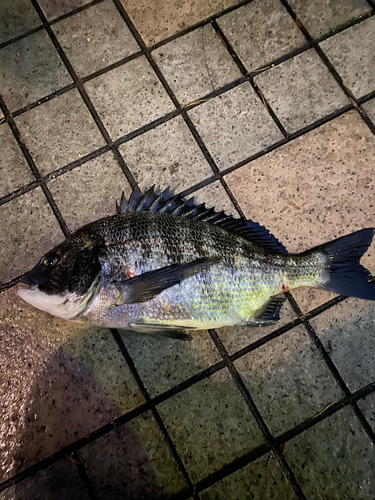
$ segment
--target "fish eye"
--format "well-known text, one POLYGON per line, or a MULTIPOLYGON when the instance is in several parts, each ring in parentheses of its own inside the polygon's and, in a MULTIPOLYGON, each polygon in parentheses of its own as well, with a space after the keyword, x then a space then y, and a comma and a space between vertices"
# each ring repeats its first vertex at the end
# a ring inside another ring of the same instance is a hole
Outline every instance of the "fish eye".
POLYGON ((57 255, 53 255, 44 259, 43 264, 47 267, 51 267, 55 265, 58 261, 58 257, 57 255))

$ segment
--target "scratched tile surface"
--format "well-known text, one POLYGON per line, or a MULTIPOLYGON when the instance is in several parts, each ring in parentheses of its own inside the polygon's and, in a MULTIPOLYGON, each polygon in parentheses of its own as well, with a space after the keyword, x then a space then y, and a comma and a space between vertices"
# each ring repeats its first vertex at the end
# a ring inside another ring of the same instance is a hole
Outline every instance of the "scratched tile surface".
MULTIPOLYGON (((153 185, 196 198, 197 203, 263 224, 292 252, 300 252, 362 228, 375 226, 374 180, 375 176, 375 8, 373 0, 252 0, 94 0, 2 0, 0 14, 0 500, 28 500, 57 498, 223 500, 238 498, 321 500, 374 500, 375 387, 374 302, 345 297, 312 287, 290 291, 277 323, 263 327, 236 326, 194 333, 190 342, 67 322, 32 308, 17 296, 17 280, 48 250, 84 224, 115 213, 115 201, 138 185, 144 191, 153 185)), ((361 261, 375 275, 374 243, 361 261)))

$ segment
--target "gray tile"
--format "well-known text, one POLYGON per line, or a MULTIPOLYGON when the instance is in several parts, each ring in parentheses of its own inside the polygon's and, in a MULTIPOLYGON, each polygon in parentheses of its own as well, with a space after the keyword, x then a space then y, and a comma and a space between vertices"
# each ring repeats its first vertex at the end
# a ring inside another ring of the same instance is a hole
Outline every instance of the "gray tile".
POLYGON ((297 317, 287 299, 280 312, 280 320, 274 325, 259 327, 242 326, 228 327, 221 328, 217 330, 220 338, 229 353, 231 354, 253 343, 292 321, 297 317))
POLYGON ((26 0, 2 0, 1 5, 0 28, 0 43, 3 43, 32 29, 40 25, 41 21, 30 1, 26 0))
POLYGON ((218 211, 222 210, 229 215, 233 215, 237 219, 239 215, 222 185, 220 181, 216 181, 198 190, 193 192, 191 196, 195 197, 198 204, 205 203, 206 207, 209 208, 213 207, 218 211))
POLYGON ((155 184, 163 188, 170 186, 179 192, 213 175, 212 170, 184 121, 181 117, 177 117, 123 144, 119 149, 126 163, 142 190, 147 189, 155 184))
POLYGON ((88 3, 91 0, 61 0, 57 2, 49 0, 39 0, 38 2, 48 20, 51 20, 66 14, 88 3))
POLYGON ((373 341, 373 326, 375 318, 375 310, 373 302, 350 298, 325 311, 310 321, 324 345, 331 344, 333 349, 328 350, 329 354, 349 388, 354 391, 375 380, 375 347, 373 341))
POLYGON ((307 41, 285 8, 279 0, 256 0, 217 19, 217 21, 230 43, 248 71, 253 71, 258 68, 266 66, 272 61, 304 45, 307 41))
POLYGON ((126 500, 151 499, 165 499, 187 487, 182 474, 174 460, 155 420, 149 411, 143 415, 136 418, 127 424, 117 428, 81 449, 79 453, 89 479, 94 489, 98 499, 126 500))
POLYGON ((203 380, 157 406, 159 412, 193 482, 197 482, 230 462, 255 448, 264 442, 263 436, 249 410, 245 402, 226 369, 224 369, 203 380))
POLYGON ((8 124, 6 122, 0 126, 0 142, 1 146, 0 165, 0 176, 1 180, 0 189, 0 196, 3 196, 31 182, 35 179, 20 148, 15 139, 8 124))
POLYGON ((200 493, 201 500, 223 500, 234 499, 239 500, 256 499, 269 500, 273 499, 292 500, 296 498, 295 493, 285 477, 276 459, 271 454, 267 454, 258 459, 239 470, 200 493))
POLYGON ((308 419, 313 417, 330 403, 337 401, 344 396, 322 359, 319 352, 303 326, 300 325, 291 330, 237 360, 235 365, 272 434, 279 435, 308 419))
POLYGON ((289 134, 304 127, 346 105, 350 102, 313 48, 257 76, 255 80, 267 100, 289 134))
POLYGON ((145 125, 173 110, 175 107, 145 57, 142 56, 84 84, 100 116, 112 137, 117 138, 145 125))
POLYGON ((281 139, 282 135, 251 86, 247 82, 189 111, 190 116, 198 131, 218 166, 220 170, 227 168, 281 139))
POLYGON ((10 110, 15 110, 39 99, 73 82, 46 32, 42 30, 8 46, 0 50, 0 85, 3 97, 10 110))
POLYGON ((113 337, 108 330, 67 321, 51 316, 36 309, 19 298, 14 288, 0 294, 0 362, 2 369, 0 385, 0 416, 2 423, 0 430, 0 478, 4 480, 83 437, 143 403, 144 399, 113 337))
POLYGON ((324 420, 290 441, 286 443, 285 456, 292 469, 297 480, 307 498, 326 500, 342 500, 343 498, 361 500, 373 500, 375 492, 373 478, 374 478, 375 458, 374 447, 350 408, 346 407, 332 416, 324 420))
POLYGON ((157 49, 152 54, 163 74, 181 104, 187 104, 200 98, 242 76, 233 60, 210 23, 157 49))
POLYGON ((120 199, 122 190, 128 198, 131 192, 131 188, 123 172, 114 158, 112 152, 108 152, 49 182, 48 186, 60 210, 62 215, 70 230, 75 230, 83 225, 106 216, 115 215, 115 202, 120 199))
POLYGON ((362 107, 368 115, 374 124, 375 124, 375 98, 374 98, 369 101, 363 104, 362 107))
MULTIPOLYGON (((264 225, 282 242, 290 252, 300 252, 364 227, 373 227, 375 217, 373 165, 375 161, 375 149, 374 136, 356 111, 351 111, 298 138, 270 153, 227 175, 225 179, 247 217, 264 225)), ((313 289, 302 288, 292 292, 302 310, 306 312, 325 302, 335 295, 313 289)), ((374 242, 363 259, 363 264, 375 273, 374 242)))
POLYGON ((358 98, 374 90, 375 90, 375 51, 373 50, 374 44, 375 22, 375 18, 372 17, 324 41, 320 44, 323 50, 343 80, 344 84, 350 88, 356 98, 358 98))
POLYGON ((229 0, 201 1, 187 0, 182 3, 178 0, 165 0, 162 2, 149 2, 149 0, 121 0, 121 1, 141 35, 147 45, 151 45, 166 38, 215 14, 233 5, 236 5, 241 0, 229 0))
POLYGON ((0 207, 0 220, 4 221, 0 235, 0 282, 5 283, 25 272, 33 266, 40 257, 54 245, 62 241, 63 234, 41 189, 39 187, 21 196, 0 207))
POLYGON ((373 392, 364 398, 357 401, 357 404, 364 414, 374 433, 375 431, 375 393, 373 392))
POLYGON ((43 176, 105 145, 105 142, 78 91, 74 89, 43 104, 19 116, 15 120, 25 143, 32 155, 37 167, 43 176))
POLYGON ((307 29, 312 37, 316 38, 352 20, 361 16, 372 9, 365 0, 340 0, 340 3, 333 0, 290 0, 289 4, 307 29))
POLYGON ((117 9, 111 0, 106 0, 57 23, 53 25, 53 29, 58 39, 74 68, 80 76, 85 76, 109 65, 139 50, 139 47, 117 9))
POLYGON ((203 330, 192 333, 193 340, 188 342, 172 339, 157 338, 133 332, 121 332, 122 338, 134 362, 138 372, 150 396, 154 397, 188 379, 221 360, 220 356, 208 332, 203 330))
POLYGON ((50 500, 53 498, 65 498, 87 500, 89 499, 86 489, 80 477, 78 469, 73 460, 69 458, 65 458, 46 468, 0 493, 0 500, 29 500, 33 499, 44 500, 50 500))

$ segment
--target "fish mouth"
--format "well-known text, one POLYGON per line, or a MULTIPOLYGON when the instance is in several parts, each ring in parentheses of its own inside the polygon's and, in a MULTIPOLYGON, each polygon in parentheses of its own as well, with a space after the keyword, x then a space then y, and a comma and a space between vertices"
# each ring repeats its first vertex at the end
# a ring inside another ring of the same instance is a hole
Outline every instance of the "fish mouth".
POLYGON ((40 283, 34 279, 29 276, 30 273, 28 273, 20 279, 18 283, 21 289, 29 289, 32 291, 36 289, 40 283))

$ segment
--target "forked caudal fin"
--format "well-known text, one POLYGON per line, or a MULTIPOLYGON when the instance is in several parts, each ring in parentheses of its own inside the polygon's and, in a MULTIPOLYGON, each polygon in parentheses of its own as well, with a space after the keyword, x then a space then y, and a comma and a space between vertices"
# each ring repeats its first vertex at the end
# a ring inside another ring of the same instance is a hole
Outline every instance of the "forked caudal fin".
POLYGON ((371 275, 368 270, 359 263, 361 258, 370 246, 374 235, 374 228, 366 228, 329 242, 313 249, 312 251, 320 250, 327 258, 328 281, 320 287, 338 294, 370 300, 375 300, 375 280, 371 275))

